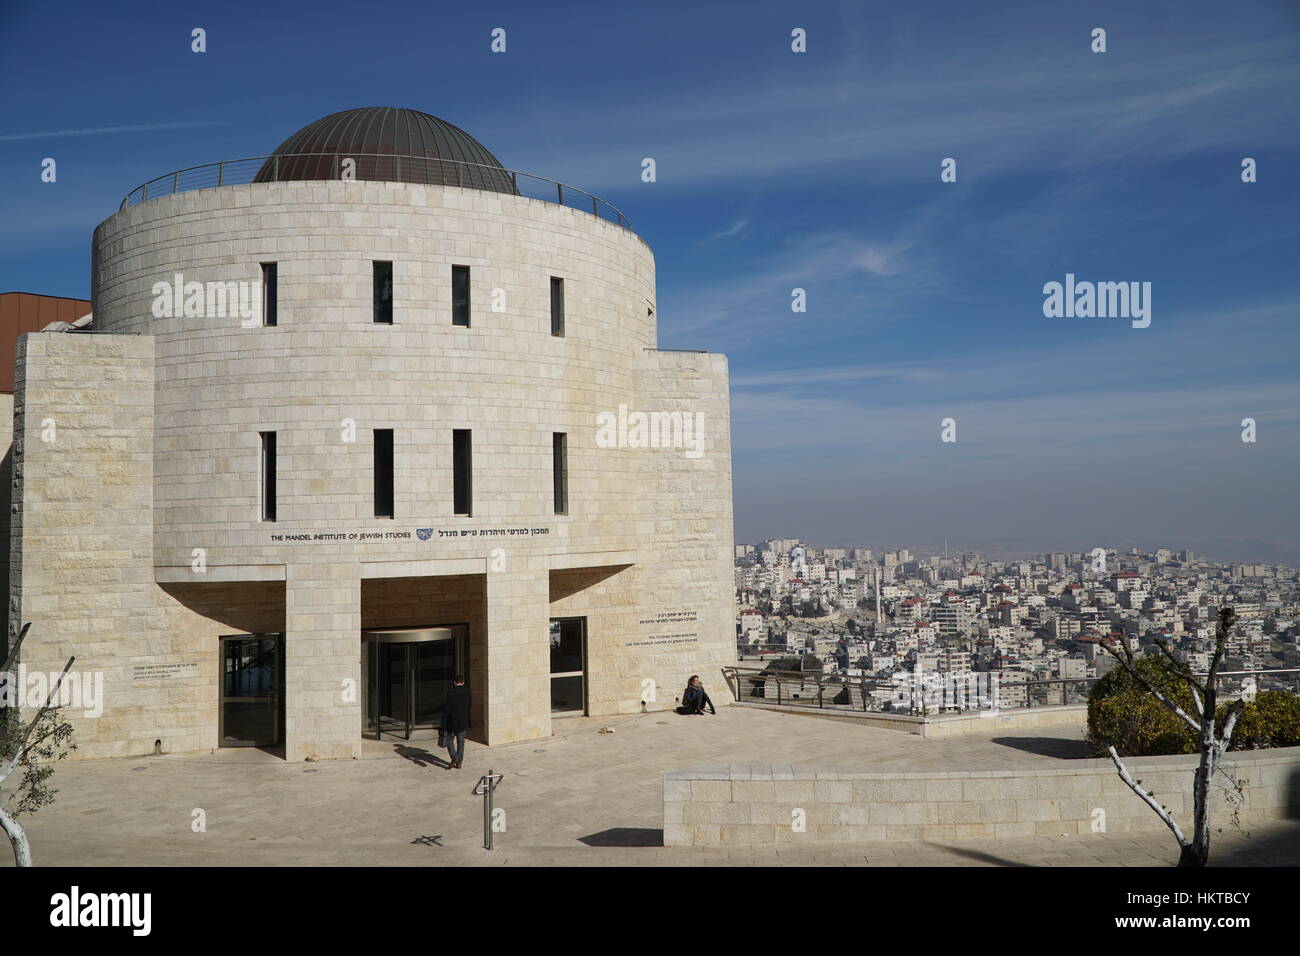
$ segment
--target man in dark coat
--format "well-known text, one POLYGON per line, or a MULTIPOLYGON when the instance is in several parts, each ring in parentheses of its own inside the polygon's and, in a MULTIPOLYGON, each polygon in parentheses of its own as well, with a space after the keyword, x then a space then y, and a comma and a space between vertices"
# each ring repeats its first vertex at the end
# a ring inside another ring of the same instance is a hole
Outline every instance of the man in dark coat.
POLYGON ((471 696, 462 674, 455 677, 453 685, 448 691, 444 703, 442 728, 445 738, 445 744, 449 752, 450 765, 449 769, 459 769, 462 765, 466 733, 470 726, 471 696))

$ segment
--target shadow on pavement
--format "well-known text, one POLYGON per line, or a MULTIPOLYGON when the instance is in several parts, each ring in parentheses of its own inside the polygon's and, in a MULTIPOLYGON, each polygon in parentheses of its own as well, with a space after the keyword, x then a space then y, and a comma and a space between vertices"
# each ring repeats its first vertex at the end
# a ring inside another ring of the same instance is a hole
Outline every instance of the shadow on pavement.
POLYGON ((613 828, 579 838, 579 842, 591 847, 663 847, 663 830, 658 828, 613 828))
POLYGON ((1006 867, 1029 867, 1031 864, 1010 860, 982 851, 967 847, 960 847, 932 844, 954 854, 978 861, 1006 867))
POLYGON ((433 766, 442 769, 447 769, 450 765, 449 760, 436 756, 425 748, 402 745, 394 745, 394 753, 418 766, 423 767, 433 766))
POLYGON ((1049 737, 1006 736, 993 738, 992 742, 1015 749, 1044 756, 1065 759, 1079 759, 1089 757, 1086 742, 1080 739, 1049 737))

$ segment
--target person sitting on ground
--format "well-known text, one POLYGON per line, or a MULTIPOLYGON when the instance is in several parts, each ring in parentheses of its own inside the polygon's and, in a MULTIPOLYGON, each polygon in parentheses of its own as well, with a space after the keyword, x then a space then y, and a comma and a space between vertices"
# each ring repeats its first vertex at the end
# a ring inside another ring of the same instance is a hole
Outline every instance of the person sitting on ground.
POLYGON ((682 698, 682 705, 680 712, 687 715, 703 714, 706 706, 711 714, 716 715, 716 710, 703 685, 698 675, 691 675, 682 698))

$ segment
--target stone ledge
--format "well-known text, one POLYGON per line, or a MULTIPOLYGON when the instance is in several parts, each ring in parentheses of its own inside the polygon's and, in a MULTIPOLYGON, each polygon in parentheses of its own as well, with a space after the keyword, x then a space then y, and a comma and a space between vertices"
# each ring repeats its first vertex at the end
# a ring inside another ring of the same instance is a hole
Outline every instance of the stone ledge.
MULTIPOLYGON (((740 845, 793 841, 841 842, 952 839, 960 837, 1074 836, 1096 832, 1095 827, 1121 832, 1162 829, 1165 824, 1121 781, 1109 759, 1072 760, 1069 768, 988 771, 968 770, 881 773, 794 765, 710 765, 664 773, 665 845, 740 845), (801 831, 790 826, 801 820, 801 831)), ((1224 763, 1235 778, 1246 780, 1240 818, 1245 824, 1300 817, 1300 747, 1230 753, 1224 763)), ((1129 771, 1157 794, 1183 826, 1189 825, 1193 773, 1199 759, 1194 754, 1136 759, 1127 763, 1129 771)), ((1222 792, 1211 793, 1216 816, 1229 812, 1222 792)))

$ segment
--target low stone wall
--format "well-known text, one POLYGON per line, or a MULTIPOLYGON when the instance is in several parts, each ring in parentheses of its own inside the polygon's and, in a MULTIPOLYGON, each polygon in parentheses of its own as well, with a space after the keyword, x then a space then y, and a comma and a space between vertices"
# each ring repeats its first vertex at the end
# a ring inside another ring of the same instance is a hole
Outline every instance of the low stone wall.
MULTIPOLYGON (((778 842, 931 841, 1163 829, 1165 825, 1150 808, 1119 779, 1110 760, 1063 760, 1059 768, 1031 770, 866 773, 843 769, 782 765, 715 765, 664 774, 664 845, 747 845, 778 842)), ((1244 824, 1281 819, 1300 819, 1300 747, 1229 754, 1224 767, 1233 780, 1243 781, 1239 820, 1244 824)), ((1190 835, 1194 756, 1138 758, 1125 762, 1131 773, 1171 811, 1176 822, 1190 835)), ((1224 787, 1228 779, 1219 774, 1212 792, 1214 826, 1231 826, 1224 787)))
POLYGON ((1066 726, 1084 726, 1087 718, 1087 704, 1056 705, 1000 711, 982 711, 922 716, 879 712, 813 708, 790 705, 763 704, 743 700, 738 706, 848 722, 911 733, 928 738, 942 738, 999 731, 1066 726))

